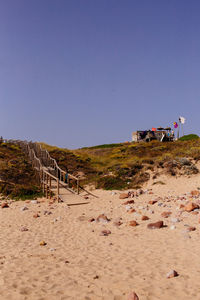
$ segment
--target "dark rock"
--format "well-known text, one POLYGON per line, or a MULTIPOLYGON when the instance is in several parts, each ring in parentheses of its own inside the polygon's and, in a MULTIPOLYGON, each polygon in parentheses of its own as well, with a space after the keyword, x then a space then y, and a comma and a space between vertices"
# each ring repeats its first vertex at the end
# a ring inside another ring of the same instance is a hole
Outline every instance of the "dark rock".
POLYGON ((163 221, 156 221, 158 222, 148 224, 147 227, 147 228, 152 229, 159 229, 163 227, 164 226, 163 221))

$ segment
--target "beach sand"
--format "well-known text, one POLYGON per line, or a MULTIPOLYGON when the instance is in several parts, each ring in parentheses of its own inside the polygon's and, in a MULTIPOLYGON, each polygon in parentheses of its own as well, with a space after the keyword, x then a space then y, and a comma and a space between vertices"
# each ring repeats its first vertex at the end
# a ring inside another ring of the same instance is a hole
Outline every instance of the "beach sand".
POLYGON ((184 212, 180 205, 189 202, 199 203, 200 197, 192 198, 190 192, 200 187, 200 175, 189 177, 183 177, 179 178, 167 177, 158 178, 166 184, 153 185, 151 180, 143 189, 144 193, 136 197, 122 200, 118 198, 122 192, 96 190, 92 191, 100 198, 95 198, 91 196, 87 199, 69 194, 65 202, 49 204, 50 200, 39 199, 39 203, 18 201, 9 203, 9 208, 0 208, 1 229, 0 234, 0 299, 17 300, 62 300, 69 299, 94 300, 99 299, 112 300, 127 300, 129 294, 134 290, 140 300, 200 299, 200 282, 199 256, 200 234, 199 213, 184 212), (147 224, 157 221, 163 221, 166 227, 158 229, 148 229, 147 224), (167 273, 171 270, 176 270, 180 276, 172 278, 166 278, 167 273), (97 222, 96 218, 101 214, 105 214, 110 221, 106 223, 102 221, 97 222), (171 215, 168 219, 160 216, 163 211, 170 211, 171 215), (133 227, 128 225, 130 220, 135 220, 140 225, 133 227), (101 235, 102 230, 111 230, 108 236, 101 235), (122 204, 128 200, 134 200, 134 204, 126 205, 122 204), (188 226, 196 227, 195 231, 188 232, 188 226), (148 216, 149 220, 144 221, 140 220, 143 215, 148 216), (122 225, 118 226, 113 222, 118 222, 120 217, 122 225), (149 200, 157 200, 156 204, 149 204, 149 200), (89 218, 95 218, 94 222, 89 222, 89 218), (39 245, 43 240, 47 245, 39 245), (132 207, 136 212, 129 213, 132 207), (33 217, 36 213, 40 217, 33 217))

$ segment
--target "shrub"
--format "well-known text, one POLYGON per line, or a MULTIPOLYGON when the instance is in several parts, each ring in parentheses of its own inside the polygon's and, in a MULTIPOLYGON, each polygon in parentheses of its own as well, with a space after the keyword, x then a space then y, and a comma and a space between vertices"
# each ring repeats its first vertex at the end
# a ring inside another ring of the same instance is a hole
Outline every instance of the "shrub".
POLYGON ((199 136, 195 134, 188 134, 190 135, 185 135, 178 139, 181 141, 184 141, 195 140, 199 139, 199 136))

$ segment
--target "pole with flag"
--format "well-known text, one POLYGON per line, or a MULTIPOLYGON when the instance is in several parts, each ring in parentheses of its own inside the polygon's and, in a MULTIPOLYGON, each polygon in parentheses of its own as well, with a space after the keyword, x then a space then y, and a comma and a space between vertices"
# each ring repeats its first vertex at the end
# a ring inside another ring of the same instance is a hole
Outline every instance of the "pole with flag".
POLYGON ((179 138, 179 126, 177 122, 174 122, 173 124, 175 129, 177 129, 178 128, 177 136, 177 140, 179 138))
POLYGON ((179 118, 179 122, 181 126, 182 131, 182 135, 184 135, 183 126, 184 122, 185 124, 186 119, 185 118, 180 116, 179 118))

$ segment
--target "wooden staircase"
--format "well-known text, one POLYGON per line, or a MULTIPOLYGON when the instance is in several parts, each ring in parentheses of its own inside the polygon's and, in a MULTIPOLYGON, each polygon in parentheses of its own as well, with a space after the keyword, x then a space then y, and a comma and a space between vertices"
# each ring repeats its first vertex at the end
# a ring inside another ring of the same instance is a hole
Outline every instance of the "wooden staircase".
MULTIPOLYGON (((42 148, 39 143, 30 142, 17 140, 7 140, 7 142, 14 143, 20 146, 25 153, 28 157, 33 167, 36 171, 39 180, 43 190, 43 192, 47 199, 52 197, 52 195, 56 193, 57 200, 61 200, 60 188, 64 188, 74 194, 79 194, 80 190, 79 179, 71 174, 67 173, 67 183, 66 180, 66 172, 59 167, 55 159, 52 158, 47 150, 42 148)), ((85 190, 89 195, 90 193, 85 190)), ((82 191, 84 189, 81 187, 82 191)))

